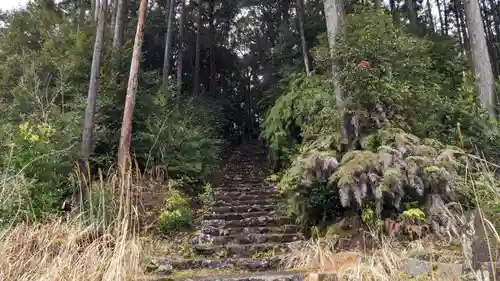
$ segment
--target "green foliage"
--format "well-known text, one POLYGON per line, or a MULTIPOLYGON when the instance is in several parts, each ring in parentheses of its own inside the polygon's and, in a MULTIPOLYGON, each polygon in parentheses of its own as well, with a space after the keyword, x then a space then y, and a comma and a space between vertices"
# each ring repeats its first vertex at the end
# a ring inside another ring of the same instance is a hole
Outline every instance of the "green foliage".
MULTIPOLYGON (((346 106, 351 115, 350 120, 355 123, 360 138, 365 137, 385 123, 412 133, 418 136, 434 138, 449 144, 457 144, 458 138, 457 123, 462 124, 462 132, 467 140, 466 147, 470 148, 473 143, 484 149, 496 144, 494 135, 485 140, 485 124, 484 113, 476 103, 476 95, 471 86, 469 76, 463 76, 465 62, 461 60, 457 50, 451 47, 445 39, 435 42, 409 34, 404 29, 393 26, 390 16, 368 10, 362 10, 356 13, 346 16, 346 36, 339 39, 335 55, 335 61, 339 66, 339 75, 344 93, 347 97, 346 106), (440 56, 445 50, 448 55, 440 56)), ((339 130, 340 120, 336 110, 329 70, 332 62, 329 55, 326 36, 322 35, 319 39, 319 45, 313 48, 317 74, 308 77, 303 74, 289 73, 280 82, 277 92, 279 97, 274 105, 269 111, 264 124, 264 137, 272 149, 283 154, 289 153, 294 154, 297 150, 290 150, 294 144, 312 141, 321 142, 310 146, 322 146, 335 144, 340 139, 339 130)), ((289 156, 281 157, 286 160, 289 156)))
POLYGON ((254 259, 262 259, 271 258, 275 256, 276 256, 276 250, 272 249, 269 250, 261 252, 257 252, 252 255, 251 258, 254 259))
POLYGON ((191 226, 192 220, 192 214, 190 208, 189 202, 185 196, 181 192, 174 189, 170 188, 166 195, 165 202, 165 208, 161 213, 158 218, 157 225, 161 232, 167 235, 185 228, 191 226))
POLYGON ((402 221, 417 222, 425 222, 426 220, 426 216, 425 214, 421 209, 417 208, 410 208, 412 209, 405 210, 405 211, 401 213, 401 218, 404 220, 402 221))
POLYGON ((203 206, 202 207, 205 213, 209 213, 211 210, 212 206, 214 202, 214 195, 213 190, 211 184, 206 184, 203 189, 203 191, 200 195, 199 197, 201 201, 203 206))
MULTIPOLYGON (((331 83, 322 76, 317 75, 307 76, 302 73, 292 73, 287 77, 280 81, 279 91, 281 95, 277 100, 275 104, 269 111, 263 124, 263 128, 262 137, 269 143, 271 151, 275 153, 275 161, 279 162, 284 160, 288 160, 289 155, 293 154, 297 151, 293 145, 297 144, 300 132, 297 132, 297 127, 303 130, 315 128, 310 125, 324 120, 317 120, 327 115, 331 118, 335 117, 333 109, 327 110, 331 96, 330 91, 331 87, 331 83)), ((303 132, 304 135, 309 132, 303 132)))
POLYGON ((346 17, 345 36, 338 39, 333 62, 330 57, 326 36, 322 34, 312 52, 316 66, 314 75, 291 73, 280 81, 276 102, 270 109, 263 124, 263 136, 275 153, 282 155, 280 159, 286 165, 277 188, 288 197, 288 211, 302 223, 308 225, 325 222, 326 214, 338 213, 350 208, 361 210, 365 204, 374 204, 374 218, 380 218, 383 207, 403 211, 402 202, 419 200, 422 209, 426 194, 440 194, 444 199, 466 194, 465 179, 461 177, 464 151, 456 146, 472 149, 473 144, 486 151, 494 151, 498 146, 498 136, 485 129, 488 125, 483 111, 476 102, 476 95, 463 61, 447 39, 419 38, 394 25, 389 15, 362 9, 346 17), (342 121, 338 114, 331 81, 331 65, 334 61, 338 66, 338 74, 346 100, 347 114, 342 121), (348 151, 341 150, 340 121, 352 124, 353 147, 348 151), (327 205, 317 197, 329 197, 331 203, 327 205), (324 210, 320 213, 316 212, 317 207, 324 210))
POLYGON ((383 221, 379 219, 379 218, 376 214, 372 206, 367 206, 363 209, 361 217, 362 221, 366 224, 371 231, 379 233, 382 231, 383 225, 383 221))
POLYGON ((139 160, 149 166, 156 165, 165 165, 170 176, 176 178, 188 178, 195 182, 205 180, 214 170, 221 159, 221 154, 224 144, 221 134, 221 129, 223 125, 222 117, 217 115, 219 108, 212 102, 202 98, 186 100, 169 98, 165 93, 161 92, 159 94, 148 99, 140 99, 138 107, 144 108, 145 115, 139 115, 135 120, 138 124, 137 132, 132 141, 132 146, 136 148, 136 154, 139 160))
POLYGON ((173 232, 181 230, 184 227, 189 226, 189 223, 187 223, 184 217, 184 214, 178 209, 171 211, 163 211, 160 215, 157 223, 159 228, 161 232, 165 234, 169 234, 173 232))
MULTIPOLYGON (((63 8, 43 1, 36 1, 29 4, 26 8, 4 14, 0 40, 0 117, 3 121, 0 127, 0 174, 7 179, 1 186, 4 191, 0 196, 5 196, 0 219, 6 222, 15 217, 19 219, 39 219, 56 211, 71 193, 71 187, 78 183, 69 181, 73 163, 77 159, 87 94, 94 41, 95 26, 92 21, 78 19, 79 10, 67 7, 63 8)), ((174 99, 170 97, 170 89, 158 90, 160 82, 156 71, 144 67, 140 71, 133 125, 132 148, 141 168, 160 166, 166 167, 168 179, 176 179, 197 192, 197 187, 202 186, 218 163, 225 145, 222 134, 226 122, 221 113, 223 105, 207 97, 174 99)), ((106 171, 115 163, 124 104, 127 77, 111 69, 111 36, 106 36, 104 51, 101 61, 100 85, 97 102, 93 140, 95 144, 91 162, 92 168, 99 167, 106 171)), ((122 64, 124 70, 130 66, 131 46, 133 40, 126 40, 123 51, 122 64)), ((127 39, 134 38, 131 32, 127 39)))
POLYGON ((0 96, 0 116, 3 122, 0 126, 0 174, 11 183, 1 185, 2 191, 1 200, 10 202, 2 205, 2 222, 9 223, 13 220, 26 220, 41 219, 60 208, 62 201, 71 191, 72 184, 69 179, 81 135, 81 125, 88 82, 87 74, 90 64, 91 26, 81 26, 80 31, 76 32, 76 24, 63 20, 61 14, 39 2, 29 3, 26 10, 16 11, 6 15, 6 27, 3 31, 0 43, 0 96))
POLYGON ((167 193, 165 201, 165 205, 166 209, 189 209, 189 203, 187 199, 183 196, 181 192, 174 189, 170 189, 167 193))

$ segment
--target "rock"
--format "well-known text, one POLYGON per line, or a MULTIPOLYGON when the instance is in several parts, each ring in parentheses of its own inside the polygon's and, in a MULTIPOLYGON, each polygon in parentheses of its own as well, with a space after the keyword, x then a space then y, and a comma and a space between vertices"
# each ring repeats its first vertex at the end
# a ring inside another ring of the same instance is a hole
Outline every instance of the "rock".
POLYGON ((338 280, 337 276, 333 273, 311 273, 307 275, 304 281, 331 281, 338 280))
POLYGON ((225 220, 217 219, 213 219, 215 220, 205 220, 202 222, 202 226, 218 227, 219 228, 225 226, 226 224, 225 220))
POLYGON ((433 271, 437 273, 442 277, 455 278, 460 278, 462 271, 462 264, 435 263, 430 262, 417 259, 409 258, 406 262, 404 269, 404 273, 415 276, 429 273, 433 271))
POLYGON ((168 265, 162 265, 157 268, 156 272, 160 274, 161 275, 168 275, 173 273, 173 267, 171 265, 167 264, 168 265))
POLYGON ((193 237, 189 240, 189 244, 193 245, 204 244, 211 244, 214 242, 214 238, 212 235, 208 234, 200 234, 194 237, 193 237))
POLYGON ((486 263, 481 263, 481 264, 479 268, 484 271, 487 271, 489 274, 490 280, 500 280, 500 263, 498 262, 493 263, 493 264, 490 262, 484 262, 486 263))
POLYGON ((152 260, 148 265, 148 271, 153 271, 158 274, 161 275, 165 275, 172 274, 173 272, 173 267, 169 261, 165 259, 158 259, 156 260, 152 260))
POLYGON ((473 238, 472 244, 473 262, 473 268, 477 270, 480 266, 480 264, 494 262, 498 262, 500 257, 499 253, 500 245, 495 237, 491 234, 491 230, 487 227, 485 221, 486 230, 483 226, 483 223, 481 217, 488 218, 488 214, 487 210, 482 210, 478 208, 474 212, 474 222, 475 234, 473 238), (482 214, 479 212, 482 211, 482 214))
POLYGON ((214 235, 219 235, 219 228, 212 226, 208 225, 201 227, 201 232, 205 234, 214 235))

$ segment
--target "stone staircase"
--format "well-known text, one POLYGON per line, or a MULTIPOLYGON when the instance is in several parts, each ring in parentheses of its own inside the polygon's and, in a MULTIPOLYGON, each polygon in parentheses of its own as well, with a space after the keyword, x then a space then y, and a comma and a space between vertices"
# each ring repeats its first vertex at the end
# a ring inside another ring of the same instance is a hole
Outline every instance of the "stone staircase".
POLYGON ((283 281, 290 280, 303 280, 302 274, 292 272, 278 271, 280 264, 280 256, 286 253, 304 239, 297 226, 287 217, 277 212, 277 203, 278 197, 273 186, 265 180, 270 173, 265 146, 255 140, 250 140, 240 146, 231 157, 223 171, 219 186, 214 189, 214 203, 210 213, 205 216, 198 235, 190 240, 190 245, 199 258, 172 262, 173 270, 221 270, 239 273, 222 276, 213 273, 208 276, 186 277, 175 280, 256 280, 278 280, 283 281))

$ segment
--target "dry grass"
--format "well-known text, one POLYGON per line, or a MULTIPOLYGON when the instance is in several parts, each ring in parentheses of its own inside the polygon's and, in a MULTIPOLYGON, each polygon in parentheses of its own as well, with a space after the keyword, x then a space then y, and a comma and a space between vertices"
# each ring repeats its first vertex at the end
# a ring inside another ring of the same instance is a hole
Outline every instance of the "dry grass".
POLYGON ((94 240, 86 238, 87 227, 78 220, 67 222, 60 220, 42 224, 21 224, 4 232, 0 237, 0 280, 62 280, 136 280, 141 271, 139 259, 141 248, 136 238, 123 233, 107 234, 94 240))
POLYGON ((403 247, 393 241, 382 241, 378 249, 368 252, 335 252, 334 241, 330 238, 321 238, 319 239, 307 241, 284 260, 284 266, 289 269, 296 269, 308 272, 331 274, 335 274, 336 278, 331 280, 374 281, 392 281, 411 280, 428 281, 433 280, 448 281, 457 280, 452 277, 440 276, 436 274, 430 274, 418 276, 415 280, 410 276, 404 273, 405 264, 406 259, 424 253, 429 254, 428 246, 423 244, 419 241, 411 243, 407 246, 403 247))
POLYGON ((112 202, 101 202, 84 213, 69 219, 55 219, 51 221, 42 223, 26 223, 18 224, 0 233, 0 281, 21 281, 25 280, 36 281, 48 280, 69 281, 93 281, 138 280, 143 274, 143 267, 141 261, 141 255, 142 247, 136 234, 137 230, 137 203, 130 191, 133 183, 136 179, 132 172, 126 175, 111 178, 111 183, 99 183, 98 186, 116 191, 112 202), (101 211, 104 204, 110 204, 116 207, 111 218, 106 211, 101 211))
MULTIPOLYGON (((462 255, 460 251, 452 251, 436 245, 423 244, 423 241, 415 241, 404 247, 396 241, 383 240, 379 242, 377 249, 367 252, 336 252, 335 247, 336 241, 331 238, 321 238, 305 242, 300 248, 294 250, 284 261, 284 267, 319 273, 331 273, 337 276, 331 280, 374 281, 398 281, 405 280, 434 281, 449 281, 460 280, 455 276, 444 276, 432 271, 427 274, 416 276, 411 276, 405 273, 408 258, 420 258, 425 255, 432 265, 436 262, 455 263, 461 263, 462 255)), ((467 171, 471 176, 467 186, 470 190, 470 195, 474 197, 480 209, 487 208, 499 209, 500 203, 500 191, 498 181, 493 170, 497 170, 500 166, 485 161, 472 155, 467 164, 467 171), (472 172, 477 177, 478 172, 484 175, 481 182, 472 179, 472 172)), ((488 231, 490 253, 497 249, 491 248, 500 245, 500 235, 498 231, 499 213, 489 218, 480 212, 484 228, 488 231)), ((492 280, 496 280, 494 275, 492 280)), ((457 249, 461 248, 460 244, 457 249)))

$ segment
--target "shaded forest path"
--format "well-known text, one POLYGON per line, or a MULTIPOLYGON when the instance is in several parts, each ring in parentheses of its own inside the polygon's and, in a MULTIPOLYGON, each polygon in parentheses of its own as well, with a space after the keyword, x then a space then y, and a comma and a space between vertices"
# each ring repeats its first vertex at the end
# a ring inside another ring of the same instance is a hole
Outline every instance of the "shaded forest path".
POLYGON ((265 179, 270 173, 266 147, 260 142, 256 140, 249 140, 242 144, 232 155, 222 173, 222 178, 219 185, 214 188, 214 201, 210 214, 205 215, 199 234, 190 241, 192 249, 197 253, 200 258, 176 262, 172 264, 174 270, 216 270, 210 274, 198 274, 198 278, 176 278, 175 280, 280 280, 302 280, 302 275, 290 272, 278 272, 280 265, 280 256, 288 251, 295 245, 305 239, 299 231, 299 227, 293 224, 291 219, 279 213, 277 208, 278 198, 275 187, 265 179), (234 273, 225 277, 215 273, 218 268, 227 273, 234 273))

